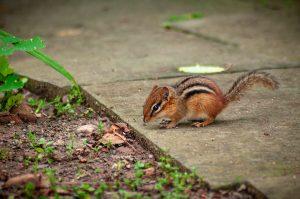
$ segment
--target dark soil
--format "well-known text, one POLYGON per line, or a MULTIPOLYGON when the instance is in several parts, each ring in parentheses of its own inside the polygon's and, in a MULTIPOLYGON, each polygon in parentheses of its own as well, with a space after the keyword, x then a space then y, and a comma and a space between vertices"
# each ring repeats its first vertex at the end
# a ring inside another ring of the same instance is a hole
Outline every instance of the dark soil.
MULTIPOLYGON (((89 109, 83 106, 78 106, 74 115, 67 114, 60 116, 52 115, 53 107, 49 107, 42 114, 38 114, 37 122, 16 124, 14 122, 0 125, 0 198, 6 198, 13 194, 16 198, 33 197, 38 197, 38 195, 54 196, 55 192, 49 185, 45 187, 36 184, 35 188, 32 192, 28 193, 24 187, 27 182, 18 182, 11 186, 6 186, 7 180, 13 177, 31 173, 32 174, 36 173, 44 176, 43 171, 47 168, 51 168, 55 170, 56 184, 59 187, 65 187, 65 189, 57 189, 56 194, 72 197, 76 196, 82 198, 87 198, 87 195, 81 195, 74 192, 74 188, 86 183, 96 189, 100 183, 105 183, 107 187, 103 195, 104 198, 143 198, 147 196, 151 198, 162 198, 167 197, 166 193, 176 191, 174 187, 174 181, 167 172, 154 158, 153 154, 146 150, 134 139, 133 132, 127 128, 126 124, 115 124, 102 114, 93 112, 89 109), (121 134, 126 137, 126 142, 122 144, 114 145, 110 143, 104 144, 100 142, 101 136, 111 130, 112 126, 121 134), (43 144, 32 145, 32 141, 29 140, 29 131, 36 136, 36 143, 42 138, 47 142, 50 142, 48 146, 52 146, 54 150, 48 154, 43 154, 37 162, 39 153, 37 148, 43 148, 43 144), (77 132, 78 127, 89 124, 93 124, 97 126, 100 120, 104 125, 103 129, 98 130, 91 132, 77 132), (131 187, 125 179, 130 179, 134 181, 136 178, 137 164, 144 164, 139 169, 143 171, 141 176, 142 182, 135 187, 131 187), (165 178, 168 181, 160 192, 155 186, 159 179, 165 178)), ((191 198, 254 198, 248 192, 247 186, 243 185, 238 186, 236 190, 227 190, 211 191, 201 180, 196 177, 191 177, 188 181, 191 187, 187 186, 183 194, 191 198)), ((84 191, 93 195, 93 189, 84 191)), ((178 196, 179 199, 184 196, 178 196)))

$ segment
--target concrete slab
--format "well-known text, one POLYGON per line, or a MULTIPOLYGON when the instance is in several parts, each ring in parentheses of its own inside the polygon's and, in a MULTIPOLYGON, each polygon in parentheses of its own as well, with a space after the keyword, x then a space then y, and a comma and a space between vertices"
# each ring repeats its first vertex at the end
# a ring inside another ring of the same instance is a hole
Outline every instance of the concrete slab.
MULTIPOLYGON (((299 24, 294 21, 296 14, 292 11, 287 17, 281 9, 273 10, 268 9, 257 3, 236 0, 204 1, 189 0, 184 2, 178 1, 147 1, 133 0, 129 2, 120 0, 114 1, 92 1, 86 2, 77 0, 71 1, 40 1, 36 0, 24 1, 5 1, 4 7, 7 11, 3 17, 5 29, 19 36, 28 37, 39 35, 46 41, 47 47, 45 51, 56 59, 70 70, 82 85, 90 84, 162 77, 170 77, 183 75, 176 70, 178 66, 196 64, 194 63, 223 65, 229 63, 233 63, 232 71, 238 71, 259 68, 278 68, 294 66, 300 64, 299 52, 299 41, 296 32, 299 36, 299 24), (237 42, 241 47, 231 46, 183 33, 165 30, 161 25, 169 16, 196 11, 204 12, 204 34, 220 37, 233 42, 237 42), (266 38, 274 43, 262 42, 266 38), (237 17, 241 17, 241 21, 238 21, 237 17), (236 30, 236 35, 231 33, 236 30), (252 50, 247 50, 248 46, 252 50), (222 23, 226 24, 226 28, 222 23)), ((19 73, 25 74, 37 79, 55 83, 65 81, 58 74, 26 56, 19 55, 12 58, 12 63, 19 73)))
MULTIPOLYGON (((300 115, 299 110, 300 105, 299 100, 300 94, 299 83, 300 68, 296 69, 279 69, 268 71, 277 77, 281 84, 280 89, 274 92, 258 88, 251 91, 239 102, 228 107, 217 119, 213 125, 203 128, 193 128, 186 124, 181 125, 175 129, 165 130, 159 129, 157 124, 144 126, 142 120, 142 107, 145 99, 154 84, 163 84, 172 83, 178 79, 174 79, 151 81, 136 81, 88 86, 84 87, 88 92, 93 94, 98 100, 110 108, 133 127, 158 146, 189 168, 196 168, 197 173, 214 186, 218 186, 242 180, 248 180, 271 198, 284 198, 290 195, 293 199, 300 191, 300 163, 299 154, 300 134, 299 136, 300 124, 298 120, 300 115)), ((212 76, 225 91, 241 73, 234 74, 223 74, 212 76)))
MULTIPOLYGON (((174 23, 171 28, 209 40, 213 42, 235 47, 239 49, 237 55, 239 57, 247 56, 252 57, 255 63, 252 68, 274 68, 274 65, 280 65, 299 66, 300 62, 300 42, 299 37, 300 33, 299 12, 294 14, 281 12, 281 14, 272 10, 256 9, 241 12, 237 11, 226 15, 222 14, 214 15, 206 17, 200 20, 196 20, 174 23)), ((243 62, 236 62, 238 66, 234 70, 246 69, 250 67, 241 63, 243 62)), ((300 6, 297 4, 299 8, 300 11, 300 6)))

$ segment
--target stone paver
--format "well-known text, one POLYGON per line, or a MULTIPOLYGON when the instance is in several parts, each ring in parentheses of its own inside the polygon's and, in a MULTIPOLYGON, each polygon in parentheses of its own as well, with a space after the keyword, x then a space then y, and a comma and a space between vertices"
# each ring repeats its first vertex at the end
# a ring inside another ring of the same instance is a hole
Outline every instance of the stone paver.
MULTIPOLYGON (((300 193, 300 161, 299 156, 300 152, 299 117, 299 100, 300 95, 299 84, 300 69, 276 69, 269 72, 276 76, 281 84, 280 89, 275 92, 257 88, 247 94, 240 102, 232 104, 219 116, 214 124, 205 128, 193 128, 184 123, 175 129, 163 130, 158 128, 157 124, 144 126, 142 120, 142 107, 145 99, 154 84, 161 84, 172 83, 179 79, 173 79, 154 81, 138 81, 106 85, 97 85, 84 87, 88 92, 93 93, 96 98, 117 113, 123 119, 149 139, 189 168, 195 167, 198 174, 203 177, 214 186, 219 186, 241 180, 247 180, 251 182, 266 194, 275 198, 281 198, 290 194, 300 193), (114 92, 110 89, 114 87, 114 92)), ((221 74, 212 76, 224 90, 228 89, 236 78, 242 74, 221 74)))
MULTIPOLYGON (((265 7, 256 1, 222 0, 216 1, 200 1, 196 0, 182 1, 167 0, 163 1, 120 0, 112 1, 100 1, 92 0, 87 2, 78 0, 44 1, 33 0, 29 1, 4 1, 0 23, 5 25, 6 30, 22 37, 30 37, 38 34, 46 41, 47 47, 45 51, 64 65, 87 91, 107 107, 111 107, 113 111, 156 145, 164 149, 188 168, 195 167, 199 175, 203 176, 213 187, 246 179, 272 198, 295 198, 299 192, 300 167, 299 162, 299 94, 300 41, 299 4, 289 7, 274 5, 265 7), (220 84, 226 90, 241 72, 253 69, 273 69, 268 71, 277 76, 282 84, 279 90, 274 92, 258 89, 250 92, 242 101, 231 106, 222 113, 214 125, 201 129, 195 129, 185 124, 176 129, 162 130, 153 125, 144 126, 141 120, 142 105, 149 90, 153 85, 173 82, 183 75, 176 70, 177 66, 196 64, 194 63, 223 65, 229 63, 235 64, 226 74, 212 75, 220 84), (162 22, 170 16, 195 11, 201 11, 206 15, 202 20, 176 23, 171 30, 166 30, 161 27, 162 22)), ((49 82, 62 87, 69 83, 54 71, 24 54, 18 54, 11 57, 12 64, 18 72, 35 79, 49 82)))
MULTIPOLYGON (((13 12, 13 5, 7 8, 8 14, 4 16, 7 30, 21 36, 28 37, 34 35, 41 35, 46 41, 47 47, 46 51, 69 69, 75 76, 81 84, 90 84, 128 80, 163 77, 169 77, 182 75, 175 70, 178 66, 198 63, 203 64, 214 64, 223 65, 227 63, 233 63, 232 71, 236 71, 261 68, 278 68, 299 65, 300 59, 298 51, 300 46, 298 37, 300 27, 298 15, 293 14, 292 10, 279 9, 274 10, 249 2, 228 0, 216 1, 191 1, 187 2, 163 1, 144 1, 136 0, 129 3, 122 1, 113 1, 109 2, 93 1, 86 3, 82 1, 51 1, 25 1, 18 6, 17 11, 13 12), (194 11, 202 11, 206 16, 199 22, 204 26, 187 26, 191 29, 200 30, 205 34, 231 42, 239 43, 240 47, 233 47, 199 37, 170 30, 166 30, 161 27, 162 22, 172 15, 180 14, 194 11), (227 27, 222 26, 223 22, 227 27), (244 47, 242 42, 246 42, 244 47)), ((25 56, 18 56, 17 60, 12 59, 19 72, 29 75, 37 79, 46 80, 54 83, 63 79, 50 69, 41 66, 39 62, 33 61, 25 56)))

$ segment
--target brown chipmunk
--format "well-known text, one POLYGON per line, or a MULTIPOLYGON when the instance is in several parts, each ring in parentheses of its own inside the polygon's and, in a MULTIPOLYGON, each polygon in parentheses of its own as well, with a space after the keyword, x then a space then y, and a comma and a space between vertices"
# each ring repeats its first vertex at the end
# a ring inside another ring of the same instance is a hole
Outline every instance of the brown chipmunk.
POLYGON ((181 119, 194 120, 204 119, 204 122, 196 122, 192 125, 198 127, 203 127, 211 124, 219 113, 231 102, 238 101, 245 91, 254 85, 259 84, 270 89, 278 89, 279 84, 274 77, 267 73, 258 71, 252 71, 238 78, 226 94, 223 94, 221 90, 215 82, 207 77, 197 76, 193 76, 187 77, 172 86, 164 86, 160 87, 156 85, 154 86, 143 107, 143 120, 145 123, 162 118, 169 118, 171 121, 163 126, 166 128, 174 128, 181 119))

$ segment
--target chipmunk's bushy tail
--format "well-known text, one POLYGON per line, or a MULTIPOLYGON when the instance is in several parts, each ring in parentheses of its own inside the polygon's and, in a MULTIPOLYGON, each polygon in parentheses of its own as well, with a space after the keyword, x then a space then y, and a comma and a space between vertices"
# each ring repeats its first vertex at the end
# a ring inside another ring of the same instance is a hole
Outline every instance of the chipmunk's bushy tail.
POLYGON ((248 73, 239 77, 234 83, 227 93, 224 95, 225 99, 225 103, 226 105, 231 102, 233 101, 237 101, 244 95, 245 91, 252 87, 253 85, 258 84, 259 84, 265 87, 273 90, 278 88, 279 84, 272 75, 269 74, 269 73, 257 71, 252 71, 248 73))

